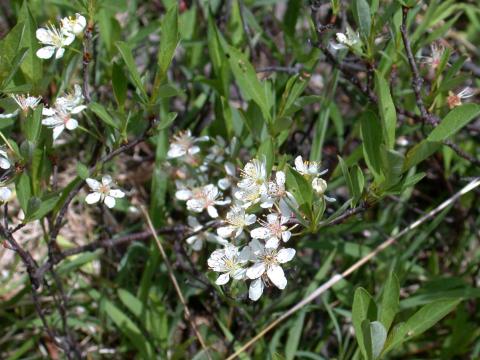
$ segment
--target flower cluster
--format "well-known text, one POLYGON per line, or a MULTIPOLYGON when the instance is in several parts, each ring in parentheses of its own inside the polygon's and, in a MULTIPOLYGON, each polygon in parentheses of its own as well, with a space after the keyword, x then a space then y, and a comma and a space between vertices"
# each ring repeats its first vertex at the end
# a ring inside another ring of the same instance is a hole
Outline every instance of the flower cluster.
MULTIPOLYGON (((188 226, 193 234, 186 240, 193 250, 198 251, 202 249, 205 241, 210 241, 221 247, 210 254, 207 262, 210 269, 220 274, 216 280, 216 285, 225 285, 231 280, 248 282, 248 296, 253 301, 259 300, 265 288, 272 285, 281 290, 288 286, 283 266, 294 258, 296 250, 285 245, 292 237, 292 233, 300 224, 297 217, 301 214, 299 204, 287 185, 286 174, 281 168, 269 173, 265 157, 249 160, 237 176, 236 166, 227 159, 235 158, 234 146, 227 147, 222 138, 194 137, 189 130, 174 136, 168 151, 168 157, 175 160, 174 174, 177 188, 175 195, 176 199, 186 202, 186 209, 192 213, 188 218, 188 226), (216 144, 211 146, 208 154, 203 156, 199 143, 213 140, 216 144), (216 221, 202 222, 209 220, 202 213, 216 221), (211 227, 216 227, 216 234, 212 233, 211 227), (211 181, 216 178, 220 178, 215 184, 211 181)), ((295 171, 305 178, 320 199, 330 201, 334 199, 325 196, 327 183, 320 176, 326 172, 320 170, 319 163, 303 161, 302 156, 297 156, 291 171, 295 171)))
POLYGON ((57 139, 59 135, 63 132, 65 128, 71 131, 78 127, 78 121, 72 116, 78 114, 87 107, 83 104, 83 97, 81 87, 76 83, 74 93, 59 97, 55 101, 53 107, 45 107, 42 112, 42 115, 46 117, 42 120, 42 124, 53 129, 53 140, 57 139))
POLYGON ((56 59, 63 57, 65 51, 65 47, 71 45, 77 35, 81 34, 86 25, 86 21, 85 17, 77 13, 74 17, 66 17, 61 19, 59 28, 49 23, 46 28, 41 28, 36 31, 36 36, 40 43, 45 46, 39 49, 36 53, 37 57, 44 59, 50 59, 55 54, 56 59))

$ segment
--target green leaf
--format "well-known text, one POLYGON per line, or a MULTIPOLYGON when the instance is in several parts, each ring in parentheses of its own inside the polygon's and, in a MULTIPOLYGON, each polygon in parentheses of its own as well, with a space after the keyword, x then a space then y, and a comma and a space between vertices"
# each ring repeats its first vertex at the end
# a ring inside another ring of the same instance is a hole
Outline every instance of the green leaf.
POLYGON ((177 117, 178 114, 175 112, 171 112, 167 114, 166 118, 162 119, 156 128, 159 131, 164 130, 170 127, 170 126, 174 121, 177 117))
POLYGON ((126 98, 128 81, 126 76, 120 65, 115 62, 112 69, 112 85, 114 93, 115 98, 119 106, 119 107, 123 107, 125 103, 126 98))
POLYGON ((360 34, 367 38, 370 34, 371 23, 371 19, 370 6, 366 0, 353 0, 353 14, 356 22, 359 28, 360 34))
POLYGON ((406 322, 398 324, 391 332, 388 337, 384 350, 382 354, 383 355, 392 349, 415 336, 419 335, 429 329, 454 309, 462 299, 446 299, 444 300, 439 300, 428 304, 424 306, 409 318, 406 322))
POLYGON ((266 166, 267 174, 270 174, 271 170, 273 166, 275 154, 274 140, 270 135, 267 139, 262 142, 258 150, 257 155, 256 157, 261 160, 265 158, 266 162, 266 166))
POLYGON ((118 41, 116 45, 126 65, 131 77, 133 82, 137 89, 140 93, 142 100, 146 101, 147 95, 143 84, 141 80, 140 75, 135 64, 135 63, 130 46, 125 42, 118 41))
POLYGON ((42 79, 43 73, 42 61, 36 56, 36 52, 40 46, 35 34, 38 27, 33 16, 32 15, 25 0, 19 14, 19 19, 22 19, 24 25, 22 39, 19 45, 21 48, 25 47, 29 49, 25 59, 21 65, 21 70, 31 82, 35 85, 42 79))
MULTIPOLYGON (((371 352, 371 343, 365 338, 364 334, 362 324, 366 320, 376 320, 376 307, 374 302, 372 298, 368 292, 364 288, 360 287, 355 290, 354 297, 352 308, 352 321, 355 331, 356 338, 363 356, 368 359, 371 352), (370 352, 368 351, 370 348, 370 352)), ((370 334, 370 333, 365 334, 368 339, 370 334)))
POLYGON ((305 314, 305 310, 301 310, 297 315, 289 329, 288 334, 287 341, 285 347, 285 360, 292 360, 294 359, 299 346, 300 340, 304 326, 305 314))
POLYGON ((116 129, 119 129, 119 126, 115 122, 104 106, 98 103, 92 102, 89 105, 90 110, 94 112, 104 123, 116 129))
POLYGON ((380 121, 376 115, 376 114, 371 111, 367 111, 362 116, 360 120, 361 126, 361 132, 363 140, 363 149, 365 160, 370 171, 374 174, 375 178, 379 178, 381 175, 382 162, 381 157, 382 133, 382 129, 380 121))
POLYGON ((300 206, 301 205, 306 204, 310 206, 313 200, 313 190, 311 185, 301 174, 289 167, 286 176, 286 182, 291 191, 300 206))
POLYGON ((347 165, 341 156, 337 156, 338 158, 340 167, 347 186, 350 194, 353 198, 354 194, 354 189, 352 179, 347 165))
POLYGON ((358 165, 356 165, 352 168, 351 175, 353 193, 353 197, 352 206, 354 207, 362 197, 363 191, 365 184, 364 176, 362 172, 362 171, 358 165))
POLYGON ((59 194, 51 194, 41 199, 35 198, 29 199, 28 208, 25 218, 24 222, 29 222, 43 218, 45 216, 53 210, 59 198, 59 194), (37 199, 38 203, 33 206, 31 204, 31 200, 37 199))
POLYGON ((236 81, 245 100, 253 100, 260 108, 265 119, 269 122, 271 121, 270 107, 266 92, 266 86, 258 80, 255 70, 245 55, 235 48, 227 45, 226 49, 228 60, 236 81))
POLYGON ((78 162, 76 168, 78 176, 83 180, 87 179, 90 175, 90 174, 89 170, 87 166, 80 162, 78 162))
POLYGON ((16 182, 16 189, 17 197, 24 212, 25 213, 27 213, 28 203, 29 198, 30 199, 31 195, 30 178, 27 173, 23 172, 19 177, 16 182))
POLYGON ((379 110, 380 115, 382 122, 382 126, 384 138, 388 149, 393 149, 395 142, 395 132, 397 120, 395 106, 392 99, 389 86, 387 82, 382 75, 382 74, 375 70, 375 88, 377 93, 379 110))
POLYGON ((42 127, 41 123, 42 119, 41 118, 43 106, 40 105, 27 117, 25 127, 25 133, 27 140, 35 144, 36 144, 40 136, 42 127))
MULTIPOLYGON (((362 350, 363 355, 366 360, 371 360, 373 359, 372 352, 372 338, 370 321, 368 319, 364 319, 361 323, 362 339, 362 345, 364 346, 360 346, 361 352, 362 350)), ((358 336, 357 339, 358 341, 358 336)))
POLYGON ((144 316, 145 314, 145 308, 142 302, 134 295, 130 292, 124 289, 118 289, 117 291, 119 298, 125 307, 129 309, 137 318, 141 320, 143 314, 144 316))
POLYGON ((381 353, 383 349, 385 342, 387 338, 387 332, 385 328, 380 321, 374 321, 370 323, 371 350, 372 352, 372 358, 377 359, 381 353))
POLYGON ((475 104, 469 103, 470 104, 465 104, 455 108, 449 112, 436 128, 431 132, 427 138, 427 141, 435 142, 436 141, 442 141, 453 135, 466 125, 477 116, 480 114, 480 106, 475 104))
POLYGON ((407 171, 414 166, 418 164, 430 156, 438 150, 441 146, 441 144, 437 142, 430 142, 425 139, 410 149, 406 152, 403 168, 403 172, 407 171))
POLYGON ((379 319, 387 331, 389 330, 392 323, 397 312, 398 312, 399 306, 400 287, 398 279, 396 275, 392 272, 389 276, 383 290, 381 305, 379 311, 379 319))

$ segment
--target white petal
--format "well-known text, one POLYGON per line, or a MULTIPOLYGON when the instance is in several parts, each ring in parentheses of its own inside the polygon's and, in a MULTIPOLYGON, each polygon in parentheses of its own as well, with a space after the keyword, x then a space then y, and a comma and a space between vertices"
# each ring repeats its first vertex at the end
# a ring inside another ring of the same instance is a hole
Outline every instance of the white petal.
POLYGON ((245 278, 246 270, 242 268, 235 270, 232 275, 232 277, 236 280, 240 280, 245 278))
POLYGON ((204 205, 205 205, 204 201, 197 199, 189 199, 186 204, 188 210, 200 213, 201 212, 204 210, 204 205))
POLYGON ((231 184, 230 180, 227 178, 223 178, 219 180, 217 184, 218 184, 218 186, 221 190, 225 190, 229 188, 231 184))
POLYGON ((202 227, 202 226, 199 222, 196 217, 190 216, 188 216, 187 221, 188 225, 193 231, 197 231, 201 229, 202 227))
POLYGON ((70 118, 66 123, 65 125, 68 130, 73 130, 77 128, 78 126, 78 121, 76 119, 70 118))
POLYGON ((200 251, 202 249, 203 245, 203 240, 201 238, 197 237, 190 245, 192 249, 192 250, 196 251, 200 251))
POLYGON ((256 301, 260 298, 263 293, 264 286, 262 281, 261 279, 257 279, 253 281, 252 281, 249 288, 249 297, 252 301, 256 301))
POLYGON ((104 175, 101 180, 103 185, 105 186, 109 186, 113 181, 111 176, 109 175, 104 175))
POLYGON ((36 38, 42 43, 50 44, 52 40, 51 33, 44 28, 40 28, 36 30, 36 38))
POLYGON ((271 237, 270 240, 269 238, 265 244, 265 248, 274 249, 278 248, 279 243, 279 239, 275 237, 271 237))
POLYGON ((228 283, 229 279, 230 279, 229 274, 230 273, 226 273, 221 275, 217 278, 216 283, 218 285, 223 285, 227 283, 228 283))
POLYGON ((92 192, 86 196, 85 200, 87 203, 88 204, 92 204, 96 203, 100 200, 101 194, 97 192, 92 192))
POLYGON ((250 249, 252 254, 256 256, 260 255, 264 250, 264 246, 256 239, 252 239, 254 240, 250 241, 249 246, 250 249))
POLYGON ((116 189, 114 189, 109 191, 109 196, 116 198, 122 198, 126 195, 125 194, 122 190, 116 189))
POLYGON ((276 174, 276 183, 279 185, 284 185, 285 183, 285 173, 282 171, 277 171, 276 174))
POLYGON ((82 105, 74 107, 71 111, 72 114, 77 114, 81 112, 82 111, 87 108, 85 105, 82 105))
POLYGON ((96 180, 91 178, 87 178, 86 181, 88 185, 92 190, 97 191, 100 187, 101 183, 96 180))
POLYGON ((228 175, 233 177, 234 175, 235 177, 236 172, 235 165, 230 162, 226 162, 224 166, 225 170, 227 174, 228 175))
POLYGON ((223 238, 225 238, 230 237, 235 230, 235 227, 231 226, 226 226, 222 227, 219 227, 217 230, 217 234, 223 238))
POLYGON ((251 251, 249 246, 245 246, 240 252, 238 258, 238 262, 240 263, 244 263, 248 262, 251 257, 251 251))
POLYGON ((61 125, 54 127, 53 132, 53 140, 56 140, 61 133, 62 133, 65 128, 65 126, 64 125, 61 125))
MULTIPOLYGON (((68 46, 69 45, 75 40, 75 35, 69 32, 65 33, 64 32, 64 37, 65 36, 63 40, 63 44, 68 46)), ((63 52, 62 55, 63 57, 63 52)))
POLYGON ((182 156, 186 154, 186 150, 181 147, 175 144, 171 144, 171 145, 167 153, 167 157, 170 158, 177 158, 182 156))
POLYGON ((10 162, 6 159, 4 158, 0 158, 0 168, 5 169, 9 169, 11 166, 10 162))
POLYGON ((42 124, 46 126, 55 126, 62 125, 63 123, 63 121, 57 117, 48 117, 42 120, 42 124))
POLYGON ((114 198, 110 196, 106 196, 104 200, 105 205, 109 208, 113 208, 114 207, 116 202, 114 198))
POLYGON ((51 58, 54 53, 56 48, 52 46, 48 46, 41 48, 36 52, 36 56, 42 59, 47 59, 51 58))
POLYGON ((208 206, 207 209, 208 214, 213 218, 217 218, 219 216, 218 212, 214 206, 208 206))
POLYGON ((256 215, 253 214, 249 214, 245 216, 245 224, 247 225, 251 225, 251 224, 255 223, 256 219, 256 215))
POLYGON ((265 271, 265 264, 262 262, 257 262, 249 268, 247 269, 246 276, 251 279, 255 279, 260 277, 265 271))
POLYGON ((194 155, 200 152, 200 148, 197 146, 194 146, 190 147, 187 151, 189 155, 194 155))
POLYGON ((295 162, 295 168, 298 172, 303 173, 307 172, 303 161, 302 156, 297 156, 295 159, 294 164, 295 162))
POLYGON ((284 248, 280 250, 279 250, 276 257, 278 262, 281 263, 285 263, 290 261, 291 260, 292 260, 295 255, 296 251, 292 248, 284 248))
POLYGON ((191 191, 187 189, 181 189, 183 190, 179 190, 175 193, 175 197, 179 200, 186 201, 190 199, 191 199, 192 195, 192 191, 191 191))
POLYGON ((278 265, 273 265, 267 270, 267 274, 269 278, 276 287, 280 289, 284 289, 285 288, 287 284, 287 280, 284 274, 284 272, 282 268, 278 265))
POLYGON ((261 227, 254 229, 251 232, 251 237, 255 239, 264 239, 270 236, 270 232, 268 229, 261 227))
POLYGON ((42 110, 42 115, 47 116, 51 116, 55 114, 56 112, 57 111, 53 108, 44 107, 42 110))
POLYGON ((286 242, 291 238, 291 232, 289 231, 286 231, 282 232, 282 239, 285 243, 286 242))
POLYGON ((0 187, 0 201, 1 201, 5 202, 9 200, 12 194, 12 191, 7 187, 0 187))
POLYGON ((61 59, 59 58, 63 57, 65 50, 64 48, 58 48, 58 50, 56 51, 55 58, 57 59, 61 59))
POLYGON ((273 224, 278 223, 279 219, 278 220, 278 215, 275 213, 271 213, 273 214, 268 214, 267 217, 267 221, 269 224, 273 224))

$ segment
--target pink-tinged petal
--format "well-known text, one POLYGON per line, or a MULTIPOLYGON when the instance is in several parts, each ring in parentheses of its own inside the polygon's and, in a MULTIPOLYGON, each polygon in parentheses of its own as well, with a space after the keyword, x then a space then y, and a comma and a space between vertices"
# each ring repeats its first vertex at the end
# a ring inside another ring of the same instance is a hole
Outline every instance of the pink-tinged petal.
POLYGON ((282 290, 286 287, 287 283, 287 280, 284 274, 284 272, 282 268, 278 265, 273 265, 272 267, 271 265, 267 271, 267 275, 274 285, 278 288, 282 290))
POLYGON ((45 59, 50 59, 53 55, 55 52, 55 50, 56 48, 52 46, 47 46, 42 48, 41 47, 38 51, 37 49, 36 55, 38 58, 45 59))
POLYGON ((114 207, 116 203, 115 198, 114 198, 110 196, 106 196, 104 200, 105 205, 109 208, 113 208, 114 207))
POLYGON ((263 293, 264 285, 261 279, 257 279, 253 281, 252 281, 249 288, 249 296, 250 300, 255 301, 256 301, 260 298, 263 293))
POLYGON ((91 178, 87 178, 86 181, 89 187, 94 191, 98 191, 98 188, 99 190, 101 183, 96 180, 91 178))
POLYGON ((85 199, 85 200, 87 204, 92 204, 96 203, 100 200, 101 194, 97 192, 93 192, 93 193, 88 194, 85 199))
POLYGON ((291 261, 295 255, 296 251, 292 248, 284 248, 280 250, 279 250, 276 257, 278 262, 281 263, 285 263, 291 261))
POLYGON ((260 262, 256 263, 249 268, 247 269, 246 276, 251 279, 256 279, 263 275, 263 274, 265 271, 265 265, 263 262, 260 262))

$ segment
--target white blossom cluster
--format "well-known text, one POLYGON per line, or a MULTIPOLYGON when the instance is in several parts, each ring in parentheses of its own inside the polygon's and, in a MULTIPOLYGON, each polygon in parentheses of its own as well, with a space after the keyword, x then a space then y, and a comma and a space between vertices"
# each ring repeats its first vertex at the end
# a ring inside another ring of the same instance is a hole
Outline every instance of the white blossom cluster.
MULTIPOLYGON (((59 27, 50 24, 43 28, 36 29, 36 37, 43 46, 36 52, 37 58, 48 59, 55 55, 56 60, 64 56, 65 47, 71 44, 77 36, 81 34, 86 26, 86 18, 78 13, 73 16, 61 18, 59 27)), ((80 125, 75 117, 88 107, 83 104, 84 100, 81 87, 75 84, 73 93, 67 93, 56 98, 52 106, 42 108, 42 124, 53 130, 53 140, 56 140, 65 129, 72 131, 80 125)), ((109 209, 114 207, 118 198, 122 198, 126 195, 122 190, 113 188, 114 184, 113 179, 108 175, 103 175, 100 181, 87 177, 86 182, 92 191, 85 198, 86 204, 104 203, 109 209)), ((42 96, 30 96, 30 94, 11 94, 10 96, 18 107, 14 112, 0 115, 0 119, 13 118, 21 112, 25 115, 31 110, 35 110, 42 100, 42 96)), ((0 168, 6 170, 12 167, 6 149, 0 148, 0 168)), ((6 202, 10 200, 13 192, 6 186, 0 186, 0 202, 6 202)))
MULTIPOLYGON (((227 160, 229 156, 233 157, 230 148, 225 146, 225 140, 216 138, 217 144, 211 147, 208 154, 203 157, 199 143, 209 141, 208 137, 194 137, 188 130, 173 137, 167 155, 169 159, 176 159, 176 199, 186 202, 186 209, 192 213, 188 218, 188 225, 192 234, 186 241, 194 251, 202 250, 205 241, 213 242, 222 247, 211 253, 208 259, 208 267, 219 274, 216 285, 226 285, 230 279, 249 282, 248 296, 253 301, 257 301, 263 293, 264 288, 273 285, 282 291, 287 285, 287 279, 282 266, 294 258, 296 250, 285 245, 292 238, 292 231, 300 225, 296 218, 299 213, 299 204, 287 187, 285 171, 278 169, 269 175, 265 159, 251 159, 242 169, 237 177, 235 165, 227 160), (210 217, 221 221, 214 234, 210 229, 209 222, 202 223, 200 214, 204 212, 210 217), (215 183, 211 183, 213 178, 221 178, 215 183)), ((308 180, 316 194, 328 201, 335 200, 324 196, 327 184, 320 176, 326 172, 321 172, 318 163, 304 161, 299 155, 294 161, 294 169, 308 180)))

